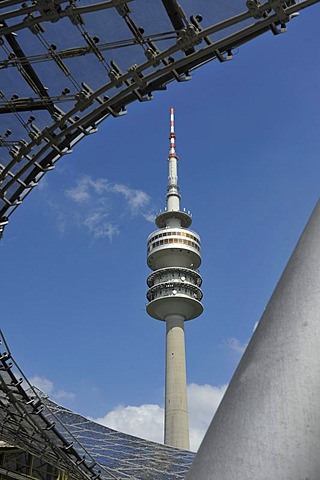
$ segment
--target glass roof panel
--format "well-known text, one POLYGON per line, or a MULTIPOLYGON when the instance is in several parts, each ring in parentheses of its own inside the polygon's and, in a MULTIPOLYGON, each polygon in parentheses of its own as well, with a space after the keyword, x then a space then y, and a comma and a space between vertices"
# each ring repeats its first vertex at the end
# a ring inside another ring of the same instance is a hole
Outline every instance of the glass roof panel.
POLYGON ((15 363, 0 332, 0 440, 22 449, 53 465, 63 469, 72 477, 93 480, 99 478, 103 480, 124 479, 183 480, 195 456, 192 452, 180 450, 124 434, 95 423, 51 401, 40 392, 32 388, 20 369, 15 363), (26 391, 22 385, 29 387, 26 391))
POLYGON ((0 68, 1 72, 0 113, 2 120, 0 132, 0 237, 7 219, 31 189, 37 179, 53 168, 55 162, 89 131, 94 132, 99 122, 126 113, 126 107, 130 102, 151 100, 153 90, 162 89, 170 82, 190 79, 189 72, 208 61, 217 59, 221 62, 232 58, 234 48, 269 30, 275 32, 290 20, 292 14, 320 0, 264 2, 239 0, 161 0, 154 2, 143 0, 74 0, 36 1, 28 0, 23 3, 4 0, 0 6, 0 68))

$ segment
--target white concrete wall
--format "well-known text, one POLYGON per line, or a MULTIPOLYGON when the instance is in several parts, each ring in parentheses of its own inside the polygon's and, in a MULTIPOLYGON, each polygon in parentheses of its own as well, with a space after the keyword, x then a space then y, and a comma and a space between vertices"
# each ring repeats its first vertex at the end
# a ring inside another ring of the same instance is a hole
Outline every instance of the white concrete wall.
POLYGON ((287 266, 232 380, 221 404, 211 424, 188 475, 187 480, 319 480, 320 476, 320 205, 318 205, 311 218, 287 266))

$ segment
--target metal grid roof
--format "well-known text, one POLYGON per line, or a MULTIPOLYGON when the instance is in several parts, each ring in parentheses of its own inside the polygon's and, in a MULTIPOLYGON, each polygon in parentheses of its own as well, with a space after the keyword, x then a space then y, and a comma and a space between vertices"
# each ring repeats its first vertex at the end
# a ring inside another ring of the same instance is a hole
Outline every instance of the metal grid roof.
POLYGON ((164 89, 170 81, 182 82, 189 80, 193 69, 213 59, 223 62, 232 59, 232 49, 271 29, 274 34, 282 33, 294 13, 320 0, 270 0, 264 3, 257 0, 221 0, 213 2, 209 0, 149 0, 27 0, 23 3, 13 0, 2 0, 0 8, 0 68, 1 72, 0 111, 1 116, 0 141, 0 237, 8 218, 25 197, 34 188, 45 173, 53 169, 56 161, 72 151, 73 146, 82 138, 97 131, 99 123, 109 117, 118 117, 126 113, 126 106, 133 101, 148 102, 156 90, 164 89))
POLYGON ((4 338, 0 331, 0 440, 20 448, 67 472, 69 476, 86 480, 140 479, 147 480, 179 480, 184 478, 193 460, 195 454, 188 451, 180 450, 124 434, 95 423, 79 415, 52 402, 32 387, 12 357, 4 338))

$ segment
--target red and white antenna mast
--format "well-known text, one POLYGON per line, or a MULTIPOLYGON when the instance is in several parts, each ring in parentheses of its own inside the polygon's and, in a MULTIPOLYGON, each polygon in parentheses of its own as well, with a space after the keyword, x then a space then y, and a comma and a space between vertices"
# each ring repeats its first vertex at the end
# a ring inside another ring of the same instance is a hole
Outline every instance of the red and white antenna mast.
POLYGON ((176 137, 174 129, 174 108, 171 108, 170 111, 170 143, 169 158, 172 157, 173 157, 177 158, 175 150, 175 139, 176 137))
POLYGON ((176 137, 174 129, 174 108, 170 108, 170 136, 169 134, 170 141, 170 147, 168 159, 169 165, 169 171, 167 191, 168 192, 166 197, 167 203, 167 211, 180 211, 180 198, 178 182, 177 165, 178 159, 175 148, 175 139, 176 137))

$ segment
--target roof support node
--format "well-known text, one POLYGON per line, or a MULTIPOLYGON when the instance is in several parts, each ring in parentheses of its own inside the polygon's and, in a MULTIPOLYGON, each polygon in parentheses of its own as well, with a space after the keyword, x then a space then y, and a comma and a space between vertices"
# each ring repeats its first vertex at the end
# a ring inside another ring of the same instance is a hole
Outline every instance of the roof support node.
POLYGON ((114 60, 111 60, 110 64, 112 68, 108 74, 108 75, 110 79, 114 84, 116 88, 120 87, 124 82, 124 80, 122 78, 123 74, 124 75, 120 68, 114 60))
POLYGON ((127 4, 126 0, 113 0, 114 7, 116 8, 119 14, 123 17, 130 13, 130 9, 127 4))
POLYGON ((60 18, 60 14, 62 10, 60 5, 58 4, 53 0, 37 0, 36 4, 37 4, 38 11, 39 11, 44 20, 48 19, 51 22, 55 22, 59 20, 60 18))
POLYGON ((282 0, 269 0, 269 2, 268 2, 270 6, 278 17, 280 22, 284 23, 290 20, 290 16, 288 14, 285 10, 285 7, 287 7, 287 3, 282 0))
POLYGON ((203 41, 199 37, 194 26, 195 25, 190 24, 185 28, 179 30, 178 35, 177 45, 178 45, 180 49, 187 53, 191 49, 195 46, 201 43, 203 41))

